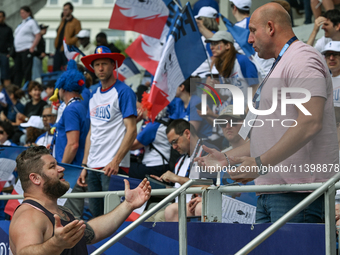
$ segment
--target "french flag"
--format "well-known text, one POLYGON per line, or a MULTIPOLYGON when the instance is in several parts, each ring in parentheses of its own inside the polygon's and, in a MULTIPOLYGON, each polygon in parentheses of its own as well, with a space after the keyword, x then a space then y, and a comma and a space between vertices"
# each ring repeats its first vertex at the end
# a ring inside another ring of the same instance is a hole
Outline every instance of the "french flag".
POLYGON ((159 39, 161 35, 169 14, 169 10, 165 4, 162 0, 134 0, 130 1, 122 0, 117 0, 115 4, 108 28, 120 30, 129 30, 137 32, 155 38, 159 39))
POLYGON ((85 55, 81 50, 80 52, 79 48, 73 45, 67 45, 66 42, 65 38, 63 39, 64 53, 65 55, 68 60, 73 59, 75 59, 80 53, 82 56, 86 56, 85 55))
POLYGON ((166 44, 166 39, 168 35, 169 31, 169 27, 165 25, 161 38, 159 39, 144 35, 140 35, 125 51, 131 58, 143 67, 153 75, 155 75, 162 53, 164 49, 164 45, 166 44))
POLYGON ((247 57, 249 57, 255 54, 255 51, 253 47, 252 48, 252 44, 248 43, 248 40, 250 32, 249 29, 247 29, 237 26, 221 14, 220 15, 228 30, 244 52, 247 57))
POLYGON ((148 98, 148 102, 151 103, 151 110, 148 106, 149 116, 153 121, 161 110, 170 103, 175 96, 177 87, 191 75, 191 73, 205 61, 207 57, 196 22, 192 14, 190 3, 188 2, 176 20, 175 25, 170 34, 167 41, 157 69, 152 87, 148 98))
MULTIPOLYGON (((63 167, 65 168, 64 175, 64 179, 68 182, 70 183, 70 187, 67 193, 70 193, 72 190, 72 186, 73 188, 76 183, 78 178, 83 168, 79 166, 62 163, 58 163, 58 165, 63 167)), ((4 211, 9 215, 12 217, 14 213, 16 208, 22 203, 22 199, 16 200, 11 199, 13 200, 8 200, 4 211)), ((23 191, 20 180, 18 180, 16 184, 12 193, 12 195, 23 195, 23 191)), ((59 198, 57 201, 58 205, 59 205, 63 206, 65 203, 67 199, 65 198, 59 198)))
POLYGON ((120 81, 124 81, 124 80, 133 76, 140 73, 140 72, 130 57, 127 58, 126 57, 122 64, 118 69, 118 78, 120 81))
MULTIPOLYGON (((27 147, 17 146, 0 146, 0 192, 1 192, 6 183, 10 178, 16 167, 16 159, 19 154, 27 149, 27 147)), ((9 102, 11 102, 10 99, 9 102)))
POLYGON ((159 39, 143 34, 138 37, 125 51, 132 59, 143 67, 154 76, 155 74, 168 37, 170 32, 174 26, 176 19, 180 13, 179 6, 172 1, 167 4, 169 15, 161 35, 159 39))

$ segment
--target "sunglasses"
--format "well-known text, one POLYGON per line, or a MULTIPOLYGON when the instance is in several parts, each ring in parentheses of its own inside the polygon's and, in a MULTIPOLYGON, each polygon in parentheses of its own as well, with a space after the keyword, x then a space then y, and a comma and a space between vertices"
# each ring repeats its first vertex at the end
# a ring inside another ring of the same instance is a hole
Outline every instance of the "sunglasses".
POLYGON ((210 44, 212 46, 216 46, 222 42, 220 41, 211 41, 210 44))
POLYGON ((335 57, 340 56, 340 52, 327 52, 323 55, 327 58, 329 58, 331 56, 335 57))

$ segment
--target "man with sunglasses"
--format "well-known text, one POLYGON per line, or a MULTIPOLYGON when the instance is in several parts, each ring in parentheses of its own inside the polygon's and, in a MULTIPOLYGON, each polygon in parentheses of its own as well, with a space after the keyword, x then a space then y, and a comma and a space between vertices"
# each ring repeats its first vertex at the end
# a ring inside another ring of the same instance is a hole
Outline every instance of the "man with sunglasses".
POLYGON ((39 136, 36 141, 35 143, 40 146, 50 147, 53 137, 53 135, 51 132, 51 125, 53 125, 56 121, 56 114, 52 114, 52 109, 51 105, 46 105, 44 108, 42 115, 43 125, 44 123, 44 128, 46 131, 46 132, 39 136))
POLYGON ((326 63, 332 74, 333 92, 333 98, 334 106, 336 107, 340 107, 340 54, 340 41, 332 41, 327 44, 322 52, 322 53, 325 57, 326 63))

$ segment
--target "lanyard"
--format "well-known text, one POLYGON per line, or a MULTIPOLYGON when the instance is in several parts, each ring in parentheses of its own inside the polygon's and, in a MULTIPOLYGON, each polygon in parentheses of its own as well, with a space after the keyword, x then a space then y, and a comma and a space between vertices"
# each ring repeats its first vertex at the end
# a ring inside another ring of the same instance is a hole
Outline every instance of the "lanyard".
POLYGON ((293 36, 284 46, 281 50, 278 57, 276 59, 270 70, 258 88, 255 94, 253 100, 254 105, 255 103, 255 109, 258 109, 260 101, 260 96, 263 85, 266 83, 269 77, 284 54, 289 47, 297 38, 296 36, 293 36))
POLYGON ((185 154, 181 162, 180 163, 179 167, 178 167, 176 175, 178 175, 180 171, 181 167, 182 167, 185 160, 188 155, 186 154, 185 154))
POLYGON ((78 97, 74 97, 70 99, 66 106, 66 107, 73 103, 77 101, 80 101, 82 99, 78 97))

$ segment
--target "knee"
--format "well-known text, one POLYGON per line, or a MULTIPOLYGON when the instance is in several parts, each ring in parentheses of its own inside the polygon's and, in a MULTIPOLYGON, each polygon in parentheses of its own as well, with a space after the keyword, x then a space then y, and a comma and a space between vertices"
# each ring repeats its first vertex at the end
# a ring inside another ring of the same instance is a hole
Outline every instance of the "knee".
POLYGON ((174 203, 172 204, 167 207, 166 208, 164 213, 165 219, 165 221, 169 221, 171 222, 178 221, 178 204, 176 203, 174 203))

